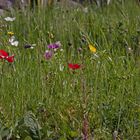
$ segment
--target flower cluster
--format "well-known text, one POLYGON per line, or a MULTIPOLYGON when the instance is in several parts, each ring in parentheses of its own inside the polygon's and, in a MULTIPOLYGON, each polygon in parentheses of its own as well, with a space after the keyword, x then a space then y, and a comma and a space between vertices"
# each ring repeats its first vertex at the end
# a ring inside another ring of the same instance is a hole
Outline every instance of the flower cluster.
POLYGON ((9 37, 10 35, 9 42, 12 46, 16 46, 17 47, 19 43, 15 38, 14 33, 12 32, 8 32, 9 37))
MULTIPOLYGON (((46 60, 50 60, 54 55, 54 54, 56 55, 57 50, 62 46, 60 41, 56 41, 58 42, 48 44, 47 46, 47 50, 45 52, 44 56, 46 60)), ((82 43, 86 44, 87 48, 89 48, 90 51, 95 55, 96 55, 96 47, 88 42, 92 42, 91 41, 87 36, 83 35, 82 36, 82 43)), ((0 50, 0 59, 2 60, 6 60, 11 63, 14 62, 14 55, 10 56, 8 55, 10 54, 3 50, 0 50)), ((13 46, 18 46, 19 42, 18 40, 17 42, 15 35, 14 37, 14 32, 9 31, 8 33, 9 37, 9 43, 13 46)), ((74 71, 81 68, 82 64, 73 63, 69 63, 67 64, 69 69, 74 70, 74 71)), ((24 48, 27 49, 35 49, 33 48, 37 45, 35 44, 28 44, 24 45, 24 48)), ((54 38, 54 34, 53 34, 50 32, 48 32, 48 38, 51 43, 54 38)), ((5 21, 7 21, 11 22, 15 20, 16 18, 7 17, 6 16, 5 21)), ((78 49, 78 53, 81 53, 83 50, 80 46, 78 49)), ((63 70, 63 66, 61 65, 60 64, 60 68, 61 72, 63 70)), ((72 46, 72 44, 70 43, 67 45, 72 46)), ((64 49, 59 49, 62 50, 64 49)))
POLYGON ((11 36, 9 40, 9 42, 12 46, 16 46, 17 47, 19 43, 16 39, 15 41, 15 36, 11 36))

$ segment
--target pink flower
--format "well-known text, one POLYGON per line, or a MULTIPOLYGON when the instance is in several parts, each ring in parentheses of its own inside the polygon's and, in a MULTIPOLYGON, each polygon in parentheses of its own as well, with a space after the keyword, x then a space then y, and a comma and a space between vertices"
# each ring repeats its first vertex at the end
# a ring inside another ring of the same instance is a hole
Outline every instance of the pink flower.
POLYGON ((47 60, 51 59, 53 55, 53 52, 48 50, 47 49, 44 55, 47 60))
POLYGON ((58 42, 51 44, 50 44, 47 46, 49 50, 50 49, 57 49, 61 47, 61 44, 59 40, 58 42))

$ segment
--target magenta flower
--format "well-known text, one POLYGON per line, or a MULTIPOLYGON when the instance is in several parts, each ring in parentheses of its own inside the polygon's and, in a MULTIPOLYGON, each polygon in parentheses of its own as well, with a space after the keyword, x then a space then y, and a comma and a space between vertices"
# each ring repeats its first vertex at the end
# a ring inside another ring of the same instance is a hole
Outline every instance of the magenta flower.
POLYGON ((45 55, 44 53, 44 57, 48 60, 52 58, 53 54, 53 52, 52 51, 46 50, 45 55))
POLYGON ((47 46, 49 49, 57 49, 61 47, 61 44, 59 40, 58 42, 50 44, 47 46))

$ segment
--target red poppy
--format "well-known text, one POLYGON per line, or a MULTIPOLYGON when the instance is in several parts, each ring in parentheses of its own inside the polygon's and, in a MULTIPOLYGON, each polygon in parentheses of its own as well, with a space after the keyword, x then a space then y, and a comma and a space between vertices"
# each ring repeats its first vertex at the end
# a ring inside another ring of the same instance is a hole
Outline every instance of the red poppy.
POLYGON ((75 70, 80 68, 82 66, 78 64, 70 64, 72 63, 68 64, 68 67, 71 69, 75 70))
POLYGON ((13 56, 9 56, 5 58, 8 62, 12 63, 14 60, 14 54, 13 56))
POLYGON ((8 55, 9 57, 8 53, 3 50, 0 50, 0 59, 3 59, 7 57, 8 55))
POLYGON ((4 59, 11 63, 14 61, 14 54, 13 56, 9 56, 9 54, 3 50, 0 50, 0 59, 4 59))

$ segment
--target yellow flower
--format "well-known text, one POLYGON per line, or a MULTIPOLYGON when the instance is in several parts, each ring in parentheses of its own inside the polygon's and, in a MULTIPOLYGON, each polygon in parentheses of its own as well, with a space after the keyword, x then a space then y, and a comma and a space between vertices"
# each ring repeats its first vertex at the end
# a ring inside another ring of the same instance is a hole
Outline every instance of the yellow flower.
POLYGON ((8 32, 8 35, 13 36, 15 34, 12 32, 8 32))
POLYGON ((93 45, 89 44, 88 46, 91 52, 95 53, 96 51, 96 49, 93 45))

